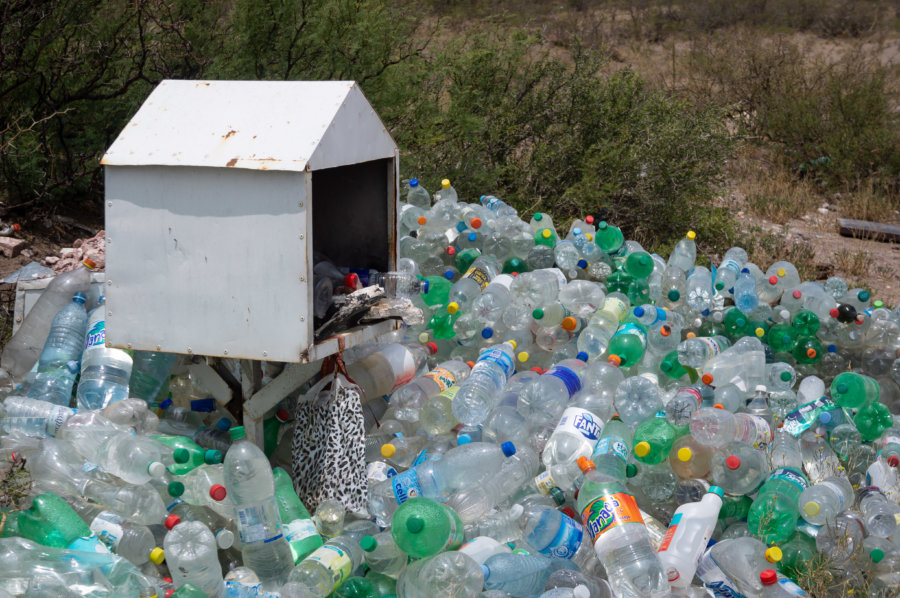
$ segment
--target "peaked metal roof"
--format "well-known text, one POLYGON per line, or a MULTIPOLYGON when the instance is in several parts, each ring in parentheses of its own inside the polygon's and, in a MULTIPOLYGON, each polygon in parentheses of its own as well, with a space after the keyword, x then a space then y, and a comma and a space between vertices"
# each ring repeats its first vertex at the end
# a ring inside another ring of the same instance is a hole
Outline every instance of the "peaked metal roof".
POLYGON ((178 166, 231 167, 241 169, 291 171, 316 170, 395 156, 397 146, 357 84, 352 81, 210 81, 164 80, 154 90, 107 151, 100 163, 109 166, 178 166))

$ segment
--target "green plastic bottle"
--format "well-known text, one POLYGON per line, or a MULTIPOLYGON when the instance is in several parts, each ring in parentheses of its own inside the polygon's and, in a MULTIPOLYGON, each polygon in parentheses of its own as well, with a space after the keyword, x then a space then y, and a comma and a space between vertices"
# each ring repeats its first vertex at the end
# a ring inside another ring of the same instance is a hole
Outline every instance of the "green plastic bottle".
POLYGON ((774 325, 770 328, 766 335, 766 342, 776 354, 781 353, 791 353, 795 344, 796 336, 796 332, 790 325, 782 323, 774 325))
POLYGON ((880 396, 880 387, 875 379, 855 372, 844 372, 837 375, 832 382, 830 389, 832 400, 844 409, 862 409, 878 401, 880 396))
POLYGON ((727 336, 727 331, 723 323, 711 321, 713 320, 707 318, 696 331, 696 336, 704 337, 727 336))
POLYGON ((308 511, 294 490, 292 481, 288 473, 280 467, 275 467, 273 471, 275 487, 275 497, 281 519, 283 523, 282 530, 289 544, 294 562, 298 563, 315 550, 324 544, 308 511))
POLYGON ((818 363, 821 359, 825 352, 825 348, 816 336, 804 336, 797 339, 791 353, 798 363, 812 365, 818 363))
POLYGON ((369 570, 365 575, 365 579, 369 580, 372 584, 376 591, 378 596, 383 597, 396 596, 396 584, 397 580, 384 574, 377 572, 373 570, 369 570))
POLYGON ((638 251, 629 254, 625 260, 624 269, 629 275, 635 279, 645 279, 653 272, 654 264, 652 257, 647 253, 642 251, 638 251))
POLYGON ((510 257, 503 263, 502 273, 509 274, 528 272, 529 268, 525 261, 517 257, 510 257))
POLYGON ((376 590, 372 582, 362 577, 354 576, 349 578, 341 585, 337 589, 332 595, 334 598, 380 598, 379 594, 376 590))
POLYGON ((688 375, 688 372, 678 359, 678 354, 677 350, 673 350, 673 351, 664 356, 660 363, 659 370, 666 376, 674 380, 679 380, 688 375))
POLYGON ((620 367, 625 368, 636 365, 642 358, 647 345, 647 329, 630 314, 624 323, 620 325, 610 341, 607 351, 610 360, 616 362, 620 367))
POLYGON ((171 596, 170 598, 207 598, 207 594, 192 583, 185 583, 178 588, 171 596))
POLYGON ((731 307, 725 312, 722 323, 725 330, 725 336, 733 342, 740 338, 748 334, 748 326, 750 321, 748 317, 735 307, 731 307))
POLYGON ((595 244, 608 254, 615 254, 621 249, 624 243, 624 236, 619 228, 608 224, 606 221, 601 221, 598 225, 594 238, 595 244))
POLYGON ((777 468, 771 473, 760 489, 749 511, 747 520, 750 532, 768 544, 784 542, 794 533, 799 516, 798 499, 803 490, 809 487, 809 482, 803 473, 789 468, 777 468))
POLYGON ((796 531, 788 540, 780 545, 782 557, 777 566, 779 571, 785 575, 794 579, 798 579, 800 575, 809 571, 813 559, 822 558, 816 547, 815 540, 801 531, 796 531))
POLYGON ((737 496, 728 496, 723 497, 723 504, 718 516, 720 520, 731 519, 746 519, 753 501, 751 498, 745 495, 737 496))
POLYGON ((632 304, 637 305, 642 305, 651 302, 650 295, 650 291, 648 279, 644 278, 645 279, 634 279, 629 283, 625 293, 629 298, 632 304))
POLYGON ((670 451, 674 442, 679 436, 677 428, 667 421, 665 412, 659 410, 654 417, 646 420, 637 426, 634 432, 634 455, 637 460, 646 464, 657 464, 667 460, 670 451))
POLYGON ((291 419, 290 414, 285 408, 279 408, 273 416, 265 420, 263 424, 263 436, 264 442, 263 451, 267 457, 271 457, 277 447, 279 432, 284 424, 291 419))
POLYGON ((459 272, 466 272, 474 261, 481 256, 481 251, 476 248, 468 248, 456 253, 454 257, 454 265, 459 272))
POLYGON ((449 293, 453 283, 443 276, 428 276, 424 278, 428 283, 428 291, 420 295, 425 304, 431 307, 446 305, 449 299, 449 293))
POLYGON ((869 406, 859 410, 853 418, 853 422, 860 434, 863 441, 869 442, 879 439, 882 433, 893 426, 893 416, 888 407, 876 401, 869 406))
POLYGON ((408 500, 401 505, 395 513, 392 521, 391 534, 398 547, 405 553, 414 558, 423 558, 437 554, 446 550, 456 550, 463 544, 465 531, 463 523, 455 510, 444 504, 425 497, 417 497, 408 500))
POLYGON ((553 228, 542 228, 535 231, 533 237, 535 245, 543 245, 551 248, 555 247, 558 240, 556 232, 553 228))
POLYGON ((193 440, 184 436, 159 435, 151 437, 156 441, 173 450, 173 455, 175 463, 167 467, 168 471, 175 475, 184 475, 196 468, 205 464, 209 465, 222 463, 223 455, 219 450, 206 449, 196 444, 193 440))
POLYGON ((605 282, 608 292, 618 292, 627 295, 629 290, 629 288, 633 281, 633 278, 621 269, 616 269, 607 277, 605 282))
POLYGON ((456 333, 453 326, 457 319, 461 316, 463 312, 457 311, 452 314, 445 310, 441 309, 436 311, 432 316, 429 322, 428 326, 432 331, 434 339, 451 339, 455 337, 456 333))
POLYGON ((18 512, 17 525, 20 536, 46 546, 98 552, 109 552, 81 518, 62 498, 52 493, 45 493, 34 497, 31 508, 18 512))
POLYGON ((817 315, 811 311, 807 310, 799 310, 792 319, 791 325, 797 332, 798 336, 815 336, 820 326, 820 321, 817 315))

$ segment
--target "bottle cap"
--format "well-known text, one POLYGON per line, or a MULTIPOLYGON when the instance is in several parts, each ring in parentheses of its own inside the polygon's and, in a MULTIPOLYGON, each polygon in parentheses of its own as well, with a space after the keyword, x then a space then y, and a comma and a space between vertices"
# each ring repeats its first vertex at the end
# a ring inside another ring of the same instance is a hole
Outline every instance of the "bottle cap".
POLYGON ((849 389, 847 385, 846 384, 842 382, 843 383, 839 383, 836 387, 837 392, 843 394, 847 393, 849 389))
POLYGON ((211 486, 209 492, 210 497, 215 501, 220 502, 226 498, 227 494, 227 490, 222 484, 216 484, 211 486))
POLYGON ((586 363, 588 361, 589 357, 588 353, 581 351, 583 352, 579 352, 576 356, 576 359, 586 363))
POLYGON ((432 341, 432 342, 425 343, 425 345, 424 345, 432 356, 438 352, 438 347, 436 343, 432 341))
POLYGON ((538 366, 536 366, 532 368, 529 370, 536 373, 539 375, 541 375, 545 372, 538 366))
POLYGON ((243 426, 237 426, 230 429, 229 432, 231 440, 233 441, 245 438, 246 434, 245 430, 243 426))
POLYGON ((358 274, 354 273, 349 273, 344 276, 344 286, 350 288, 356 288, 362 286, 359 278, 358 274))
POLYGON ((222 463, 223 457, 221 451, 213 449, 205 450, 204 457, 204 463, 208 465, 212 465, 222 463))
POLYGON ((687 339, 696 338, 697 336, 695 332, 687 332, 685 336, 687 339))
POLYGON ((413 534, 417 534, 421 532, 425 527, 424 521, 421 517, 417 516, 413 516, 406 520, 406 527, 407 531, 413 534))
POLYGON ((586 457, 583 456, 578 458, 577 463, 578 467, 583 471, 581 472, 586 472, 591 469, 594 469, 595 467, 594 463, 586 457))
POLYGON ((821 424, 829 424, 832 420, 832 416, 830 412, 822 412, 824 413, 820 413, 818 418, 821 424))
POLYGON ((291 419, 290 413, 287 409, 283 408, 279 408, 275 413, 275 417, 282 423, 284 423, 291 419))
POLYGON ((689 230, 686 235, 686 238, 689 240, 695 240, 696 236, 696 234, 694 231, 690 230, 689 230))
POLYGON ((93 260, 89 259, 84 259, 82 263, 84 266, 91 270, 94 270, 97 266, 95 262, 93 260))
POLYGON ((155 547, 155 548, 151 550, 149 557, 150 561, 159 566, 165 559, 165 553, 163 549, 159 547, 155 547))
POLYGON ((165 465, 163 463, 156 461, 151 462, 147 469, 149 475, 156 478, 160 478, 165 476, 167 470, 165 465))
POLYGON ((798 289, 797 289, 793 291, 792 296, 795 299, 800 299, 802 296, 802 292, 798 289))
POLYGON ((613 354, 608 357, 607 361, 617 366, 621 366, 622 360, 618 355, 613 354))
POLYGON ((879 548, 874 548, 869 554, 870 558, 873 563, 878 563, 884 559, 885 555, 884 551, 879 548))
POLYGON ((159 404, 159 408, 163 410, 165 410, 170 407, 173 403, 171 396, 169 396, 160 403, 159 404))
POLYGON ((756 328, 754 332, 755 334, 758 338, 762 338, 765 334, 765 330, 763 328, 759 327, 757 328, 756 328))
POLYGON ((474 368, 475 362, 471 361, 466 361, 465 363, 470 369, 474 368))
POLYGON ((506 342, 512 345, 512 349, 515 350, 517 346, 517 342, 515 340, 511 339, 510 339, 506 341, 506 342))
POLYGON ((501 449, 503 453, 506 457, 510 457, 516 454, 516 449, 514 444, 510 441, 507 441, 501 444, 501 449))
POLYGON ((430 337, 428 333, 427 332, 423 332, 419 334, 418 339, 420 343, 424 344, 428 342, 429 342, 430 337))
POLYGON ((482 329, 481 334, 482 338, 486 339, 490 339, 493 335, 493 329, 489 327, 486 327, 482 329))
POLYGON ((735 470, 739 468, 741 464, 741 461, 739 457, 735 455, 729 455, 725 461, 726 466, 731 470, 735 470))
POLYGON ((360 544, 361 548, 366 552, 371 552, 377 548, 377 541, 373 536, 367 535, 361 539, 360 544))
POLYGON ((442 178, 441 185, 443 189, 447 189, 450 187, 450 183, 449 179, 445 179, 447 178, 443 179, 442 178))
POLYGON ((702 383, 706 385, 710 385, 712 384, 714 380, 712 374, 708 373, 704 373, 701 378, 702 383))
POLYGON ((678 301, 680 298, 680 292, 676 289, 672 289, 668 291, 667 296, 668 300, 674 302, 678 301))
POLYGON ((417 219, 417 224, 421 226, 423 226, 428 223, 427 222, 427 218, 424 216, 419 216, 417 219))
POLYGON ((840 312, 839 311, 837 308, 833 308, 829 311, 829 315, 834 318, 836 318, 838 317, 840 312))
POLYGON ((786 370, 785 370, 781 372, 779 376, 781 380, 785 382, 790 381, 792 376, 790 372, 786 370))
POLYGON ((579 519, 573 510, 569 507, 564 507, 566 508, 561 509, 561 512, 571 518, 577 521, 579 519))
POLYGON ((476 217, 471 219, 470 224, 471 228, 475 229, 479 229, 482 225, 483 224, 480 218, 476 217))
POLYGON ((392 458, 396 453, 396 447, 391 444, 384 444, 381 448, 381 455, 386 458, 392 458))
POLYGON ((633 463, 628 463, 626 466, 626 477, 630 479, 634 477, 638 474, 638 467, 633 463))
POLYGON ((471 443, 472 442, 472 438, 467 434, 460 434, 457 439, 457 443, 459 447, 460 446, 471 443))
POLYGON ((772 546, 765 551, 765 557, 768 562, 773 563, 781 561, 783 554, 780 548, 776 546, 772 546))
POLYGON ((646 312, 646 311, 643 306, 638 306, 633 309, 633 314, 637 317, 639 318, 644 316, 646 312))
MULTIPOLYGON (((660 328, 660 335, 664 337, 668 337, 672 334, 672 330, 670 326, 666 325, 662 325, 660 328)), ((669 364, 669 368, 671 369, 671 364, 669 364)))
POLYGON ((900 458, 899 458, 895 455, 890 455, 887 459, 887 463, 890 467, 894 467, 894 468, 898 467, 899 464, 900 466, 900 458))
POLYGON ((579 259, 579 260, 576 265, 580 268, 582 269, 586 269, 587 268, 589 264, 588 264, 587 260, 583 259, 579 259))
POLYGON ((775 571, 771 569, 766 569, 760 573, 760 579, 761 583, 765 586, 769 586, 775 584, 777 581, 777 575, 775 571))
POLYGON ((182 521, 177 515, 172 514, 167 517, 164 522, 164 526, 169 530, 171 530, 182 521))
POLYGON ((190 459, 190 452, 185 448, 176 448, 173 453, 173 458, 176 464, 182 464, 187 463, 190 459))
POLYGON ((548 239, 552 236, 552 232, 548 229, 543 229, 541 233, 541 235, 544 239, 548 239))
POLYGON ((570 331, 574 331, 577 327, 577 320, 573 317, 569 316, 564 318, 561 323, 561 327, 565 330, 570 331))
POLYGON ((517 358, 519 362, 523 363, 527 362, 530 356, 528 352, 524 351, 522 351, 518 353, 517 358))
POLYGON ((724 493, 723 489, 717 486, 710 486, 708 493, 712 493, 715 494, 721 498, 724 498, 724 493))
POLYGON ((487 565, 483 564, 480 565, 482 573, 484 579, 488 579, 490 575, 490 570, 487 565))
POLYGON ((771 275, 768 280, 769 284, 773 286, 777 284, 778 282, 778 277, 774 275, 771 275))
POLYGON ((184 484, 179 481, 173 481, 168 484, 167 489, 170 496, 175 497, 179 497, 184 494, 185 489, 184 484))
POLYGON ((219 430, 223 431, 227 431, 232 427, 232 423, 230 419, 224 417, 217 420, 216 426, 219 430))
POLYGON ((555 486, 549 490, 549 494, 556 504, 560 506, 565 503, 565 496, 562 490, 555 486))
POLYGON ((446 270, 443 275, 445 279, 453 281, 455 274, 452 270, 446 270))
POLYGON ((412 178, 409 182, 409 186, 414 188, 418 186, 419 183, 417 179, 416 178, 412 178))
POLYGON ((467 235, 467 240, 471 242, 475 242, 477 239, 477 234, 474 232, 472 232, 467 235))
POLYGON ((820 508, 819 504, 813 501, 808 501, 804 506, 804 511, 807 515, 812 516, 816 516, 820 512, 820 508))
POLYGON ((447 305, 447 309, 448 313, 453 314, 457 313, 459 310, 459 304, 456 302, 451 302, 447 305))
POLYGON ((537 308, 532 311, 532 317, 539 320, 543 318, 544 316, 544 310, 540 308, 537 308))
POLYGON ((677 457, 680 461, 685 462, 689 461, 692 456, 692 452, 690 448, 686 447, 681 447, 677 452, 677 457))
POLYGON ((211 397, 191 400, 191 411, 209 413, 215 410, 215 399, 211 397))
POLYGON ((720 409, 724 410, 726 408, 720 403, 715 403, 712 407, 716 409, 720 409))
POLYGON ((634 452, 636 456, 640 457, 644 457, 648 455, 651 449, 651 445, 646 441, 639 441, 634 447, 634 452))
POLYGON ((779 277, 783 277, 786 276, 786 270, 783 268, 779 268, 776 272, 776 273, 779 277))
POLYGON ((543 217, 543 214, 539 212, 536 212, 533 217, 534 220, 539 222, 542 221, 543 217))
POLYGON ((725 286, 723 282, 719 281, 718 280, 715 284, 715 288, 718 292, 719 291, 723 290, 725 286))

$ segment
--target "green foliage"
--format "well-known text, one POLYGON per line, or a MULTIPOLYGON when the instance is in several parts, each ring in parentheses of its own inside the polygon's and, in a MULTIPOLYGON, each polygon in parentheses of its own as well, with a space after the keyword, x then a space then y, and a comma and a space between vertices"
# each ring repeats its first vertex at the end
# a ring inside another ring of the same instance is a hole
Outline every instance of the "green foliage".
MULTIPOLYGON (((421 97, 409 107, 416 116, 404 119, 408 126, 395 132, 403 150, 403 172, 435 185, 439 176, 448 176, 465 198, 473 199, 484 192, 498 194, 524 212, 546 210, 564 221, 605 207, 613 212, 613 220, 638 240, 657 243, 683 235, 686 229, 713 214, 709 208, 722 165, 732 148, 718 112, 710 107, 697 112, 684 102, 650 88, 633 70, 607 71, 604 55, 576 46, 571 49, 571 60, 556 59, 537 39, 520 33, 503 40, 481 35, 457 41, 433 60, 420 85, 421 97)), ((718 227, 713 216, 709 227, 718 227)))

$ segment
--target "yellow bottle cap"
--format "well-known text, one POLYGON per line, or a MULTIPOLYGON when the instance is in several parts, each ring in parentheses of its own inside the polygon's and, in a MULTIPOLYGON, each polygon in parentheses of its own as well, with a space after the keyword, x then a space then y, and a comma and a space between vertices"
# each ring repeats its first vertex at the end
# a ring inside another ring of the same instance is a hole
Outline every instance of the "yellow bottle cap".
POLYGON ((780 561, 782 558, 783 554, 781 549, 775 546, 772 546, 765 551, 765 557, 768 562, 773 563, 780 561))
POLYGON ((593 235, 589 234, 586 235, 588 241, 591 242, 593 241, 593 235))
POLYGON ((456 302, 452 302, 447 305, 447 310, 450 314, 454 314, 458 312, 459 310, 459 304, 456 302))
POLYGON ((151 550, 149 557, 150 561, 159 566, 165 559, 165 554, 163 549, 159 547, 155 547, 155 548, 151 550))
POLYGON ((693 231, 688 231, 686 235, 686 238, 689 240, 694 240, 696 237, 696 233, 693 231))
POLYGON ((543 229, 542 233, 541 234, 544 239, 548 239, 551 237, 552 233, 549 229, 543 229))
POLYGON ((443 179, 441 182, 442 188, 446 189, 450 187, 451 186, 450 183, 449 179, 443 179))
POLYGON ((763 328, 759 327, 754 330, 755 334, 758 338, 762 338, 765 334, 765 330, 763 328))
POLYGON ((384 444, 381 448, 381 453, 383 457, 388 458, 392 458, 396 453, 396 446, 389 444, 384 444))
POLYGON ((677 456, 680 461, 685 462, 689 461, 692 456, 692 452, 690 448, 686 447, 681 447, 677 452, 677 456))
POLYGON ((530 356, 528 352, 524 351, 518 353, 517 357, 518 361, 523 363, 527 362, 530 356))
POLYGON ((649 443, 645 441, 641 441, 635 445, 634 450, 635 455, 639 457, 643 457, 649 454, 651 447, 649 443))
POLYGON ((422 332, 418 337, 419 342, 425 345, 428 341, 429 343, 430 338, 429 334, 426 332, 422 332))
POLYGON ((820 512, 820 508, 819 504, 813 501, 808 501, 804 506, 804 511, 807 515, 812 516, 816 516, 820 512))
POLYGON ((515 350, 517 346, 517 342, 514 340, 510 339, 506 341, 512 345, 513 350, 515 350))
POLYGON ((778 277, 783 277, 787 274, 786 273, 785 269, 781 268, 779 269, 778 269, 776 273, 778 277))

